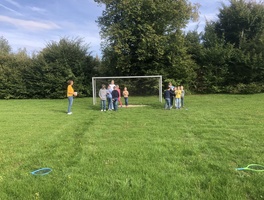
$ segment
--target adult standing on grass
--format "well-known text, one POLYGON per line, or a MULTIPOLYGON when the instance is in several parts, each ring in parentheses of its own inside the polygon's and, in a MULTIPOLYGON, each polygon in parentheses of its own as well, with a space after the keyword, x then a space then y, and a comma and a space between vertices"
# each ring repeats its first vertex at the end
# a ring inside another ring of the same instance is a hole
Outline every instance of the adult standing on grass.
POLYGON ((185 93, 184 88, 185 87, 181 86, 181 106, 183 109, 184 105, 184 99, 185 93))
POLYGON ((118 102, 119 94, 117 90, 116 86, 114 86, 114 90, 112 92, 112 97, 113 101, 114 111, 117 111, 118 109, 118 102))
POLYGON ((108 85, 107 94, 106 95, 108 103, 108 109, 110 112, 113 108, 112 95, 112 91, 114 90, 112 90, 110 85, 108 85))
POLYGON ((168 87, 170 87, 171 96, 170 99, 170 104, 172 108, 173 105, 173 100, 175 96, 174 89, 174 87, 171 82, 169 82, 168 87))
POLYGON ((112 90, 114 90, 115 85, 116 86, 113 79, 112 81, 111 79, 111 83, 109 84, 112 90))
POLYGON ((72 81, 74 80, 68 80, 67 94, 68 102, 68 109, 67 114, 70 115, 72 114, 71 110, 73 102, 73 96, 77 96, 77 95, 76 91, 75 93, 73 88, 72 86, 74 82, 72 81))
POLYGON ((169 85, 168 87, 165 91, 164 93, 165 105, 165 109, 171 109, 171 102, 170 104, 171 97, 171 93, 169 85))
POLYGON ((101 89, 99 91, 99 96, 101 100, 101 111, 106 111, 106 99, 107 91, 104 84, 103 84, 101 89))
POLYGON ((127 89, 127 87, 124 87, 123 95, 124 97, 126 108, 128 105, 128 99, 129 93, 127 89))

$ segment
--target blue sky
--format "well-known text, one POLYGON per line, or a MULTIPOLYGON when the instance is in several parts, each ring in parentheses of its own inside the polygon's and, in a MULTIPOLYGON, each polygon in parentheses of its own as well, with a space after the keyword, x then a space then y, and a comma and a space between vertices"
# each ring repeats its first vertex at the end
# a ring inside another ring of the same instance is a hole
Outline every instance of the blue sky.
MULTIPOLYGON (((100 6, 92 0, 0 0, 0 37, 2 36, 7 39, 12 48, 13 52, 15 52, 20 48, 26 48, 29 53, 41 51, 50 41, 58 41, 64 37, 74 38, 78 37, 82 38, 89 46, 93 56, 97 55, 101 56, 100 45, 100 37, 99 33, 100 29, 95 21, 102 14, 103 6, 100 6)), ((192 3, 198 3, 201 5, 200 10, 200 22, 190 23, 187 28, 193 30, 198 24, 199 26, 198 31, 202 31, 206 20, 216 20, 217 18, 218 10, 222 3, 228 4, 228 0, 191 0, 192 3)))

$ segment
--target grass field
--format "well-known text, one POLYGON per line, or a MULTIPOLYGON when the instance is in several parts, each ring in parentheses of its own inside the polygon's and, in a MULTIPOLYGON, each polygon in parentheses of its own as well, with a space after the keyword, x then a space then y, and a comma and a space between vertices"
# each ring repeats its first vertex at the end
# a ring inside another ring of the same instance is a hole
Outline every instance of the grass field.
POLYGON ((254 200, 264 199, 264 172, 236 171, 235 168, 246 166, 251 163, 264 164, 264 107, 263 103, 264 94, 257 95, 190 95, 185 98, 185 108, 180 110, 163 110, 163 104, 158 102, 158 97, 130 98, 129 103, 149 105, 144 107, 121 108, 116 112, 100 112, 99 103, 93 107, 91 98, 75 98, 73 106, 73 115, 66 115, 67 99, 59 100, 0 100, 0 123, 1 127, 0 138, 0 200, 20 200, 39 199, 48 200, 117 199, 138 199, 207 200, 215 199, 224 200, 254 200), (43 167, 49 167, 53 170, 50 174, 43 176, 34 176, 30 172, 43 167))

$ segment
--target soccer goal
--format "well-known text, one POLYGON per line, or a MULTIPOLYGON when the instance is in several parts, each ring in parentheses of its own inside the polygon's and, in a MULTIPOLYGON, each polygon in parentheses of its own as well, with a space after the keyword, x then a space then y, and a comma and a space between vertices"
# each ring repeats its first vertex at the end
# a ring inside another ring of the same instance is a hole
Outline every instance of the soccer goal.
POLYGON ((159 80, 158 83, 159 97, 159 101, 162 102, 162 76, 160 75, 153 75, 151 76, 123 76, 107 77, 92 77, 92 81, 93 97, 93 105, 97 104, 96 103, 96 97, 98 92, 97 89, 97 80, 103 79, 107 80, 124 79, 136 79, 157 78, 159 80))

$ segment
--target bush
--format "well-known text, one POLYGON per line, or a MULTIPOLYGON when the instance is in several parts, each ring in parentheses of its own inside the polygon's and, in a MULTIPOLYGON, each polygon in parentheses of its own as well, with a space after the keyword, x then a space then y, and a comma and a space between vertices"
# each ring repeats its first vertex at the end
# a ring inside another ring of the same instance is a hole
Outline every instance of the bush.
POLYGON ((227 87, 227 92, 233 94, 249 94, 260 93, 264 91, 264 85, 262 85, 257 83, 253 83, 247 84, 240 83, 234 86, 231 86, 227 87))

